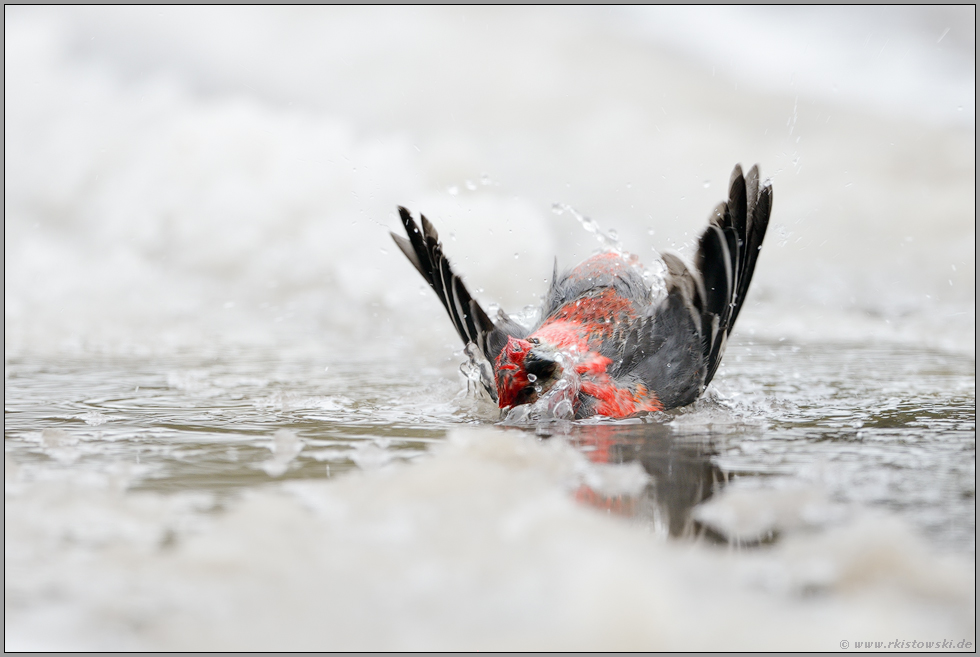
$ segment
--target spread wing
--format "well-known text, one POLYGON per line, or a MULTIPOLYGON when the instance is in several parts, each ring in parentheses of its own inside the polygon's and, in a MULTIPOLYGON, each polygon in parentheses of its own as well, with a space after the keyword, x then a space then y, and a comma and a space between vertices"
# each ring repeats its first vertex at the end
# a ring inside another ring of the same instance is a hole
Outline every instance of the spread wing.
POLYGON ((760 184, 758 167, 754 166, 745 178, 738 164, 733 171, 729 189, 729 199, 714 210, 700 239, 693 270, 674 254, 665 253, 667 297, 644 316, 624 327, 618 338, 623 346, 612 376, 639 380, 655 392, 666 409, 694 402, 714 376, 725 350, 728 336, 744 302, 769 221, 773 190, 768 182, 760 184))
MULTIPOLYGON (((396 244, 435 292, 446 309, 454 326, 465 344, 474 343, 490 363, 494 363, 500 351, 507 342, 508 336, 525 337, 528 331, 512 320, 501 310, 495 323, 471 296, 461 278, 454 272, 450 263, 444 254, 437 232, 433 225, 422 215, 420 229, 407 209, 399 206, 399 215, 409 238, 390 233, 396 244)), ((492 376, 489 385, 485 382, 492 396, 496 398, 492 376)))
POLYGON ((743 305, 768 225, 772 203, 772 187, 767 180, 760 185, 758 166, 753 166, 747 177, 743 177, 740 165, 736 165, 731 177, 728 202, 718 205, 711 217, 709 226, 701 238, 695 264, 702 276, 707 297, 701 326, 710 329, 704 331, 704 352, 707 366, 705 386, 711 381, 723 356, 728 336, 743 305))

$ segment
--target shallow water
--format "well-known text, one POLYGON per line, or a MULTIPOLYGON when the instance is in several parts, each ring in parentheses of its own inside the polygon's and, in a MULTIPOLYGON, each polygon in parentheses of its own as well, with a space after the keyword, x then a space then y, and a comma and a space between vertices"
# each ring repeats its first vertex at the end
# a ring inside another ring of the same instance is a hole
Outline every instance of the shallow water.
MULTIPOLYGON (((463 399, 466 388, 436 368, 415 369, 401 362, 332 361, 325 369, 263 353, 238 353, 202 361, 193 358, 74 360, 13 359, 6 365, 6 451, 24 478, 44 471, 127 473, 126 487, 131 490, 233 492, 283 479, 321 479, 353 469, 416 459, 457 425, 493 423, 495 410, 463 399), (273 434, 280 429, 294 432, 303 448, 275 478, 262 468, 275 457, 273 434)), ((540 424, 527 428, 539 436, 565 436, 594 458, 596 448, 610 464, 639 460, 657 484, 644 492, 644 503, 665 518, 674 535, 689 524, 690 510, 730 480, 784 477, 822 486, 838 502, 878 505, 896 511, 922 530, 938 548, 975 551, 975 363, 971 358, 899 347, 801 346, 778 342, 733 345, 727 353, 722 377, 707 397, 691 407, 630 422, 540 424)))

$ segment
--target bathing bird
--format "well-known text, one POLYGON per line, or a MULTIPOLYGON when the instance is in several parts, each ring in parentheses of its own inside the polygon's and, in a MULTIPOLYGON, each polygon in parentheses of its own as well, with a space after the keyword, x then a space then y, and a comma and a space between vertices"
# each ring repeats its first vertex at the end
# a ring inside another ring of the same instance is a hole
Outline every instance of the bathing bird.
POLYGON ((730 179, 728 198, 711 212, 707 226, 700 236, 692 266, 671 251, 662 254, 663 287, 657 294, 644 277, 639 258, 617 249, 606 249, 559 275, 557 264, 536 325, 526 327, 501 310, 492 319, 471 295, 445 255, 436 229, 424 215, 420 215, 421 228, 404 206, 397 209, 408 238, 391 233, 396 244, 439 297, 472 358, 478 358, 481 384, 503 412, 544 401, 552 416, 576 420, 596 415, 621 418, 683 406, 696 401, 715 376, 734 323, 744 303, 769 221, 772 204, 771 181, 761 181, 757 165, 744 176, 740 165, 736 165, 730 179))

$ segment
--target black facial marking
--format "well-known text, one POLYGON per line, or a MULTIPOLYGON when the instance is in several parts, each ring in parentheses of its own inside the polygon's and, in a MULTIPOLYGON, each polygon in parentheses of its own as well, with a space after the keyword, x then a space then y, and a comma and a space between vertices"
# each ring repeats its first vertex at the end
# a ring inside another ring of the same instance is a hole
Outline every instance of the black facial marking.
POLYGON ((554 360, 543 356, 532 349, 527 355, 524 362, 524 366, 527 373, 532 374, 540 380, 546 380, 553 376, 558 368, 558 363, 554 360))

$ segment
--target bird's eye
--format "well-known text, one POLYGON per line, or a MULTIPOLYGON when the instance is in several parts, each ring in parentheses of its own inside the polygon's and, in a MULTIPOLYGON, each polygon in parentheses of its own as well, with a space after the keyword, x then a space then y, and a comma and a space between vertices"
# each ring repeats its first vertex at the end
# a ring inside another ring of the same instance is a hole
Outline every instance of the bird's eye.
POLYGON ((538 338, 530 337, 532 338, 528 338, 528 342, 536 345, 540 344, 540 340, 538 338))

